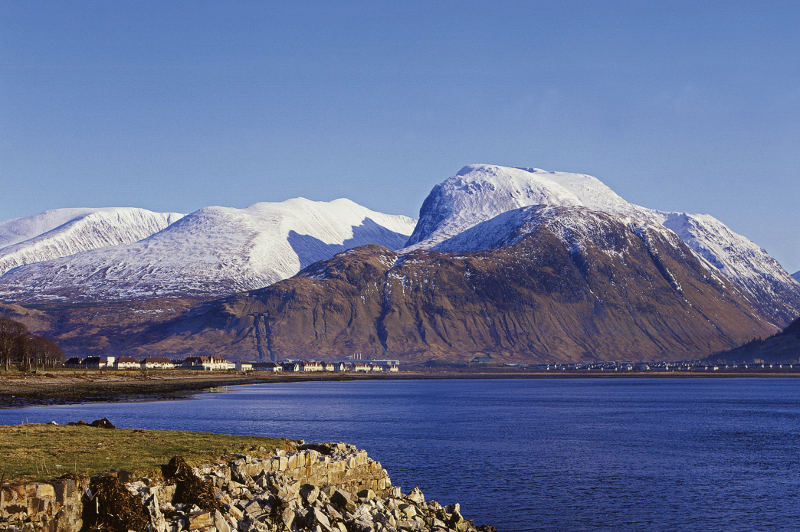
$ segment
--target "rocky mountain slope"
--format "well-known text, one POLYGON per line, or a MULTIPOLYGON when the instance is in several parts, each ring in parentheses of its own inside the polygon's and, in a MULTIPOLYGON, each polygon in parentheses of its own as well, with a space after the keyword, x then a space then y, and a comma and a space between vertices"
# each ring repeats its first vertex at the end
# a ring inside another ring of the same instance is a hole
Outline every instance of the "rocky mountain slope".
MULTIPOLYGON (((657 211, 629 203, 596 178, 589 175, 547 171, 534 168, 513 168, 494 165, 477 164, 464 167, 454 176, 435 186, 421 208, 418 224, 408 242, 409 249, 428 248, 436 249, 439 244, 475 225, 512 209, 534 205, 581 206, 594 210, 637 219, 650 225, 661 225, 675 232, 715 274, 726 278, 738 286, 757 309, 780 327, 800 315, 800 285, 764 250, 743 236, 735 233, 718 220, 709 215, 657 211)), ((446 249, 457 251, 451 243, 446 249)))
POLYGON ((30 216, 0 222, 0 276, 14 268, 32 263, 45 261, 90 250, 134 242, 147 237, 163 229, 184 215, 177 213, 159 213, 137 208, 85 208, 81 209, 56 209, 30 216))
POLYGON ((521 207, 500 215, 436 245, 445 251, 420 249, 399 253, 374 245, 350 250, 308 267, 298 275, 269 287, 198 306, 184 316, 158 325, 132 339, 124 350, 167 353, 220 352, 242 359, 335 358, 358 352, 371 356, 397 358, 407 361, 444 360, 463 363, 483 354, 504 362, 598 359, 686 359, 733 346, 753 336, 768 334, 775 329, 753 309, 740 289, 722 277, 709 274, 709 269, 678 236, 662 226, 644 226, 636 221, 581 207, 521 207))
POLYGON ((800 282, 800 271, 793 273, 792 277, 799 282, 800 282))
POLYGON ((162 231, 135 242, 85 252, 57 259, 28 264, 0 277, 0 297, 13 302, 124 300, 170 296, 193 297, 217 297, 245 290, 262 287, 295 274, 303 267, 351 247, 373 243, 395 248, 402 246, 416 223, 408 217, 375 212, 345 199, 328 202, 318 202, 297 198, 278 203, 257 203, 245 209, 207 207, 185 216, 162 231))
POLYGON ((762 340, 756 339, 738 348, 713 355, 710 360, 717 362, 750 363, 800 363, 800 317, 784 330, 772 336, 762 340))

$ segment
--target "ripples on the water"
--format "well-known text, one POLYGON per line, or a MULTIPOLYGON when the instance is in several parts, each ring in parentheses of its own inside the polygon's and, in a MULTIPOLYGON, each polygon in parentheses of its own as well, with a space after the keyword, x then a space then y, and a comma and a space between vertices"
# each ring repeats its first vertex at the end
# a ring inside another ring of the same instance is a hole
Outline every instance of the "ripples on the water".
POLYGON ((127 404, 115 403, 0 410, 1 423, 89 420, 106 416, 119 426, 287 436, 311 441, 344 440, 365 448, 388 469, 394 482, 407 490, 418 484, 427 496, 445 503, 460 501, 466 517, 507 530, 564 529, 752 530, 795 529, 800 520, 800 382, 792 379, 587 379, 583 380, 417 381, 284 383, 230 388, 228 393, 204 394, 190 400, 127 404))

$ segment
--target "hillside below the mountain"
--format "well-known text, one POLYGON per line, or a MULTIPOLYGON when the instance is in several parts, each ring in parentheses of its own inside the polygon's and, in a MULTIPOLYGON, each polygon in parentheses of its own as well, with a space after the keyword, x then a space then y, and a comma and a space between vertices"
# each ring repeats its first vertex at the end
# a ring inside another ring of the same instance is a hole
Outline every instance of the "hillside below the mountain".
POLYGON ((715 362, 736 363, 788 363, 795 364, 800 362, 800 317, 782 331, 772 336, 762 339, 755 339, 735 349, 724 351, 713 355, 708 359, 715 362))

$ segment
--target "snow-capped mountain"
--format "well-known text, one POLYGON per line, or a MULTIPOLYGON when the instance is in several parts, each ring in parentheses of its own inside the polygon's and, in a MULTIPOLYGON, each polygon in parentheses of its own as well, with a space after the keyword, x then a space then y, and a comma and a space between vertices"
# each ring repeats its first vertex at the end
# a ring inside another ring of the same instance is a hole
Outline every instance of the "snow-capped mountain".
POLYGON ((88 250, 134 242, 147 237, 163 229, 184 215, 177 213, 160 213, 138 208, 123 207, 113 208, 71 208, 50 210, 34 215, 0 222, 0 276, 12 269, 23 265, 71 255, 88 250))
POLYGON ((122 348, 136 354, 159 352, 175 356, 223 351, 244 360, 280 360, 301 353, 326 353, 334 358, 358 352, 374 357, 422 362, 432 360, 464 363, 488 355, 496 362, 532 363, 602 359, 686 359, 733 347, 748 339, 776 331, 726 278, 709 276, 709 270, 674 232, 660 225, 642 227, 623 217, 582 207, 536 206, 510 210, 475 226, 438 245, 437 249, 394 252, 378 246, 362 246, 313 264, 295 276, 260 289, 209 302, 149 329, 137 338, 105 333, 104 336, 126 338, 122 348), (439 251, 452 245, 455 252, 439 251))
POLYGON ((132 299, 165 296, 218 296, 265 286, 295 274, 303 267, 352 247, 373 243, 392 248, 402 247, 416 222, 405 216, 377 213, 346 199, 322 202, 296 198, 282 202, 255 204, 247 208, 206 207, 185 216, 165 229, 137 242, 89 251, 63 258, 30 264, 11 271, 0 277, 0 298, 17 301, 64 300, 70 301, 132 299))
POLYGON ((793 273, 792 276, 793 278, 799 282, 800 282, 800 271, 793 273))
POLYGON ((513 168, 494 165, 476 164, 464 167, 458 174, 435 186, 423 204, 417 226, 407 243, 407 250, 430 248, 450 251, 487 248, 482 241, 486 237, 490 242, 504 231, 517 233, 519 220, 514 214, 500 219, 491 224, 492 237, 481 231, 473 231, 460 238, 455 237, 480 223, 521 207, 540 205, 579 207, 617 215, 631 223, 651 228, 657 226, 671 230, 681 238, 711 271, 728 279, 741 289, 759 311, 779 325, 783 325, 800 315, 800 285, 764 250, 745 237, 735 233, 711 215, 667 212, 650 209, 627 202, 595 177, 584 174, 552 172, 534 168, 513 168))

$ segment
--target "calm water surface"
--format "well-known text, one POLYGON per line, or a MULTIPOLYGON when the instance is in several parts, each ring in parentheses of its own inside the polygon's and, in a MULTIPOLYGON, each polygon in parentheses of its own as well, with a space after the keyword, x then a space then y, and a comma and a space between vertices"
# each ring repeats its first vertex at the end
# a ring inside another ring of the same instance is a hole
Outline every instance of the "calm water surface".
POLYGON ((790 379, 623 379, 393 381, 285 383, 232 387, 225 392, 200 394, 191 399, 141 403, 107 403, 0 410, 0 423, 88 420, 106 416, 119 426, 294 437, 311 441, 347 441, 364 448, 388 470, 394 483, 406 490, 419 485, 427 497, 446 503, 461 501, 464 515, 480 524, 495 524, 499 530, 577 529, 768 530, 800 528, 800 380, 790 379))

